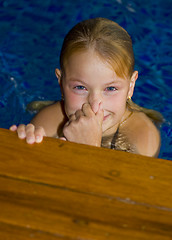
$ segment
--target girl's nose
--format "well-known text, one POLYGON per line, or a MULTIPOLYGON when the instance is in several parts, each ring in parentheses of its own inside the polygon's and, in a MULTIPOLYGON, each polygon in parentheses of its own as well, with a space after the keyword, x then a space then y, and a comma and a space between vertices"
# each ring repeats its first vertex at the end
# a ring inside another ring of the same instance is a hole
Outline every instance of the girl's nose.
POLYGON ((97 112, 99 108, 99 106, 103 99, 102 98, 101 94, 90 94, 89 97, 88 101, 91 106, 92 109, 94 113, 98 113, 97 112))

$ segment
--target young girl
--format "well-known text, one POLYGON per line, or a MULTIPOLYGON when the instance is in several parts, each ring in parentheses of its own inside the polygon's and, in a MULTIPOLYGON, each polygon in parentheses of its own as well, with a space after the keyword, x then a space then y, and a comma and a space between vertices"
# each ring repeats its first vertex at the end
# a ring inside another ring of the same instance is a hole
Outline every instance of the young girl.
POLYGON ((135 83, 138 77, 138 72, 134 70, 134 57, 131 38, 125 30, 116 23, 110 20, 102 18, 97 18, 86 20, 78 24, 71 29, 64 39, 60 57, 60 68, 55 71, 61 88, 62 96, 62 100, 44 108, 34 117, 30 124, 26 126, 22 124, 18 126, 14 125, 10 128, 13 132, 17 130, 19 138, 23 139, 26 138, 27 143, 41 142, 44 136, 54 137, 73 142, 114 149, 150 156, 158 156, 160 145, 160 135, 158 130, 154 123, 160 122, 162 119, 161 115, 155 111, 142 108, 132 102, 131 98, 133 94, 135 83))

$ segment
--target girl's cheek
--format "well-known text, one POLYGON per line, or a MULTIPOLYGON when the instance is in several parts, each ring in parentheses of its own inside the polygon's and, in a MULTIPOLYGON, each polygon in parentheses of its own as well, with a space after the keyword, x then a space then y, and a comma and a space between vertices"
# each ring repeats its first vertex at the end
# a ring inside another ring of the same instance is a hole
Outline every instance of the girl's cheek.
POLYGON ((124 98, 122 97, 124 96, 120 96, 121 95, 117 96, 113 96, 106 98, 104 98, 104 100, 103 105, 105 110, 108 110, 114 112, 122 110, 126 107, 126 103, 124 98))
POLYGON ((65 105, 67 116, 68 114, 70 115, 74 113, 78 110, 82 108, 82 105, 87 101, 84 98, 78 95, 71 93, 69 95, 68 93, 65 97, 65 105))
POLYGON ((84 98, 79 95, 77 95, 73 93, 71 93, 69 99, 69 101, 71 105, 74 105, 79 106, 77 105, 81 106, 79 105, 83 106, 81 105, 85 102, 85 98, 84 98))
POLYGON ((103 103, 104 107, 113 108, 115 108, 117 104, 118 100, 116 97, 112 96, 113 97, 104 98, 103 103))

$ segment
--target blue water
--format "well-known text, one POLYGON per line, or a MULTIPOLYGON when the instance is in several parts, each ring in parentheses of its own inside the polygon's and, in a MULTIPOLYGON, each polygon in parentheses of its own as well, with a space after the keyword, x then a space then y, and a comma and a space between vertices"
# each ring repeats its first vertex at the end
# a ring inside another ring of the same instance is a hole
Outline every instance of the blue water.
POLYGON ((145 107, 152 108, 159 111, 163 114, 166 121, 161 127, 162 145, 159 157, 171 160, 172 156, 172 72, 172 21, 171 0, 156 1, 142 0, 129 1, 119 0, 113 0, 109 1, 105 0, 67 0, 63 1, 53 0, 0 0, 0 127, 7 128, 14 123, 27 123, 34 116, 26 110, 26 105, 34 100, 56 100, 60 99, 60 91, 57 80, 54 73, 55 68, 59 66, 59 54, 64 36, 78 21, 94 17, 105 17, 113 20, 117 22, 129 32, 133 40, 136 62, 136 68, 139 72, 139 78, 137 82, 133 99, 135 102, 145 107))

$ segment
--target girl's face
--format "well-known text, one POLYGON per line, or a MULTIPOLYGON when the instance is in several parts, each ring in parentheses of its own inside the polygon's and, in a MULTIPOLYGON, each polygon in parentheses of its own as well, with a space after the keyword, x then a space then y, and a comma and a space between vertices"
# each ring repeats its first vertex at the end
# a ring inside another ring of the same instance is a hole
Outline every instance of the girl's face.
POLYGON ((89 103, 93 111, 96 113, 98 110, 100 102, 102 103, 104 112, 104 118, 102 127, 103 135, 104 136, 114 133, 120 121, 123 120, 126 109, 126 104, 127 98, 132 96, 136 78, 137 74, 130 80, 119 78, 115 73, 110 65, 99 57, 94 50, 89 50, 87 51, 79 52, 72 55, 66 60, 65 65, 65 76, 61 83, 65 101, 65 110, 68 117, 73 114, 80 108, 81 110, 84 103, 89 103))

